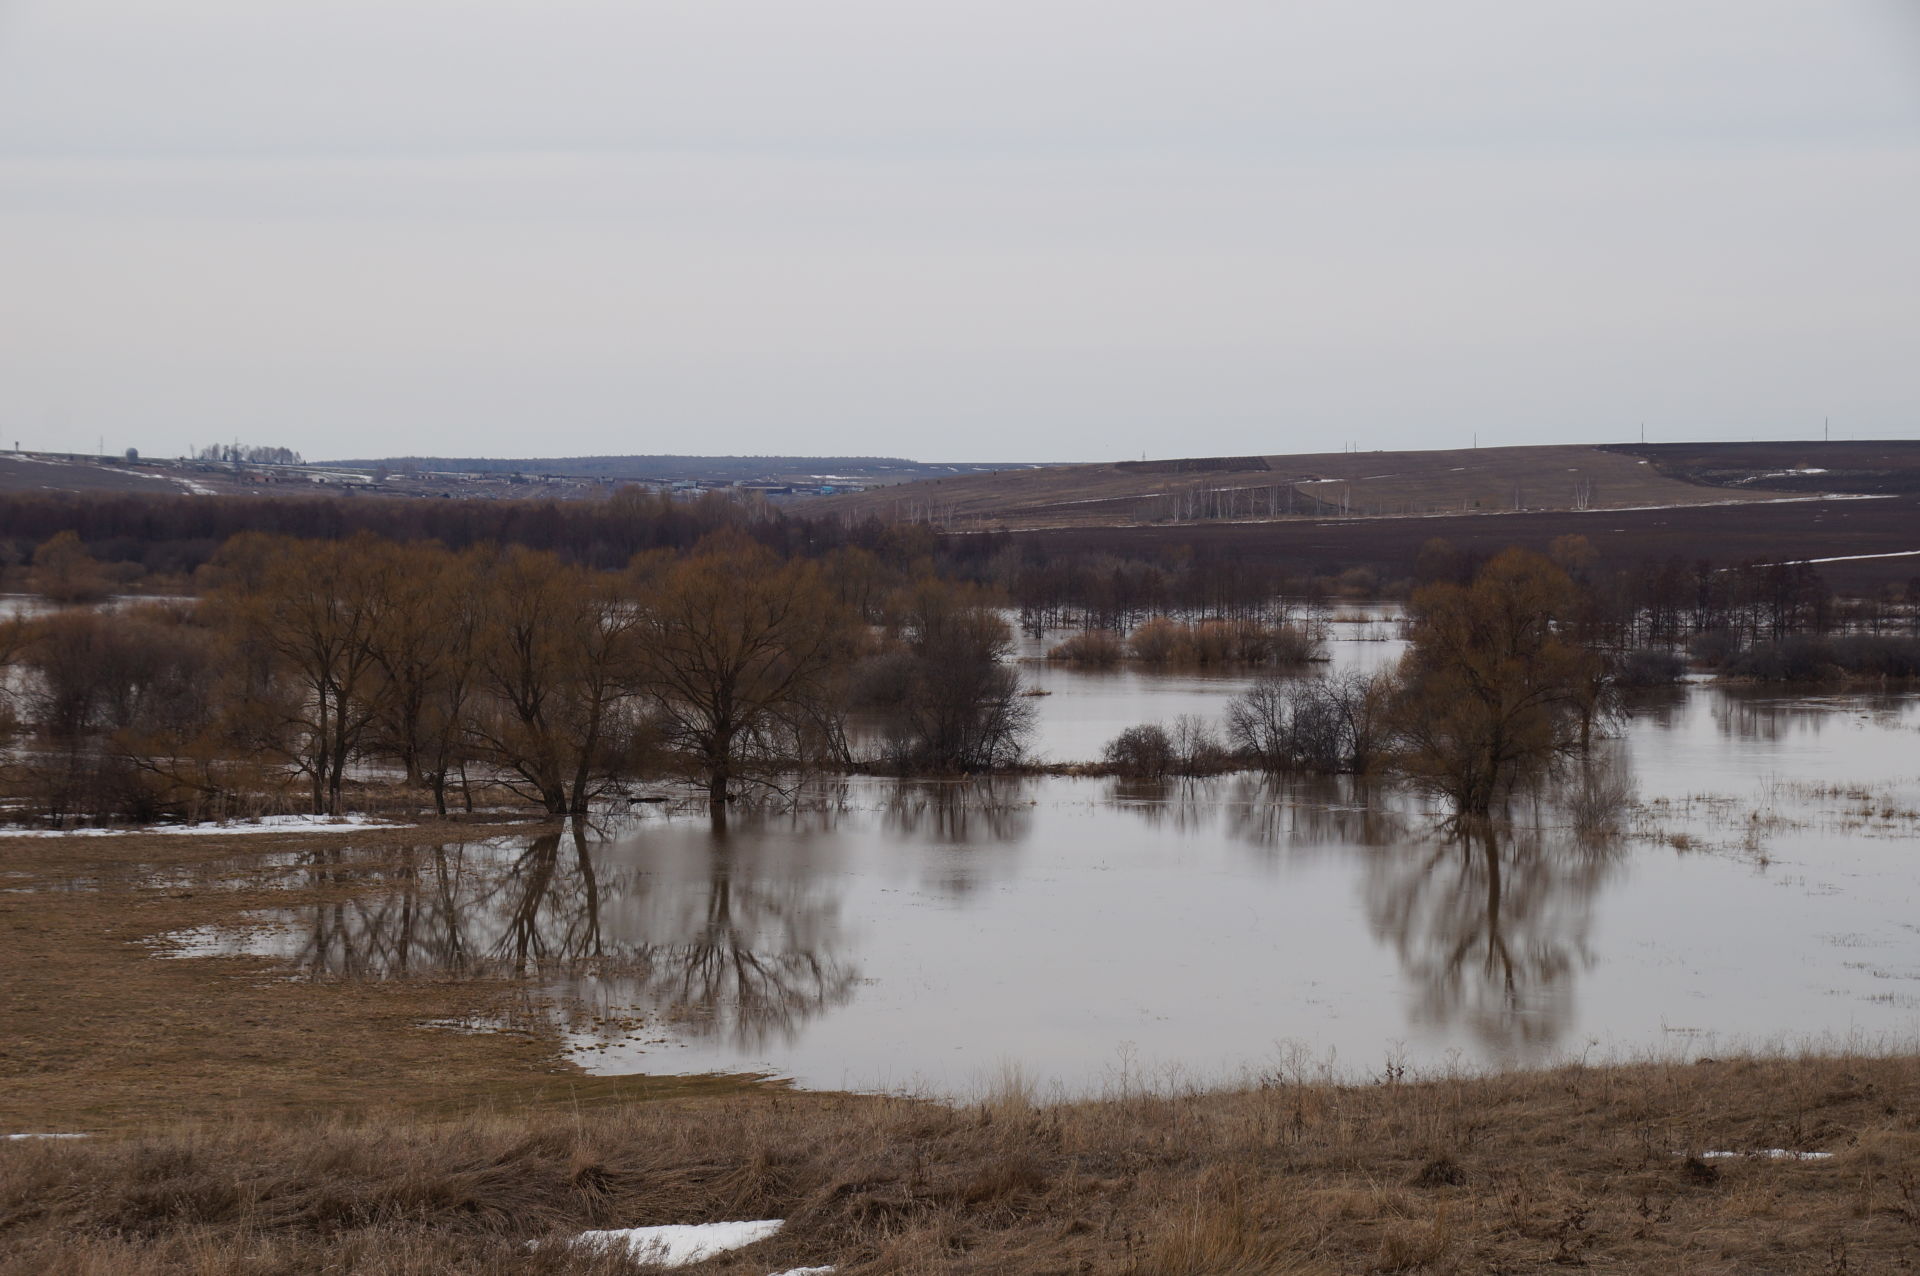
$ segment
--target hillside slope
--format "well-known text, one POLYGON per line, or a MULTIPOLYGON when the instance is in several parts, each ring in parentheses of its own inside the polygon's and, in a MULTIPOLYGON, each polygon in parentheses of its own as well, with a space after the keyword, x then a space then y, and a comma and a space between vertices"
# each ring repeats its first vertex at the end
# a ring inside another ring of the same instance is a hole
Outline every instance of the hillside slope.
POLYGON ((1554 445, 1459 450, 1281 455, 1109 463, 949 477, 824 499, 807 508, 847 516, 930 521, 953 530, 1105 527, 1251 519, 1420 516, 1525 511, 1569 511, 1723 504, 1832 492, 1887 492, 1886 483, 1920 482, 1920 442, 1876 443, 1873 458, 1828 454, 1851 444, 1667 445, 1671 449, 1554 445))

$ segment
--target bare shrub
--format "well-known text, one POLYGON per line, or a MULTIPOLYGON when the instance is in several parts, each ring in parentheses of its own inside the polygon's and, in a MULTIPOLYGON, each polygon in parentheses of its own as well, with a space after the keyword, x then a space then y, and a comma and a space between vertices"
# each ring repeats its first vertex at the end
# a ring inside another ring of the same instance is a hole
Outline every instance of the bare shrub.
POLYGON ((1103 760, 1115 773, 1127 778, 1160 779, 1171 772, 1175 756, 1173 741, 1166 729, 1158 724, 1143 724, 1128 727, 1103 747, 1103 760))
POLYGON ((1390 676, 1349 671, 1329 677, 1303 680, 1280 677, 1262 678, 1228 706, 1228 737, 1233 747, 1263 769, 1273 772, 1366 772, 1376 765, 1384 751, 1392 683, 1390 676))
POLYGON ((1171 734, 1176 762, 1181 774, 1196 775, 1216 773, 1229 765, 1229 754, 1211 723, 1196 715, 1184 714, 1176 718, 1171 734))
POLYGON ((1612 679, 1615 685, 1624 688, 1642 688, 1672 685, 1682 680, 1686 672, 1686 660, 1669 648, 1643 648, 1627 652, 1616 660, 1612 672, 1612 679))
POLYGON ((1723 666, 1740 651, 1742 644, 1739 634, 1730 629, 1721 628, 1702 631, 1691 636, 1687 643, 1688 651, 1692 658, 1712 668, 1723 666))
POLYGON ((1048 651, 1048 659, 1098 668, 1110 668, 1118 664, 1125 653, 1125 647, 1118 635, 1106 630, 1087 630, 1071 636, 1048 651))
POLYGON ((1295 666, 1320 658, 1322 648, 1318 636, 1307 627, 1291 624, 1273 624, 1251 619, 1213 619, 1188 624, 1160 617, 1135 629, 1127 645, 1134 658, 1155 665, 1180 664, 1208 667, 1247 666, 1295 666))
POLYGON ((1213 725, 1196 715, 1180 715, 1170 728, 1159 724, 1144 724, 1126 728, 1103 748, 1103 762, 1119 776, 1140 779, 1159 779, 1171 775, 1194 776, 1216 774, 1232 767, 1234 760, 1213 725))
POLYGON ((1165 665, 1177 659, 1182 645, 1184 626, 1168 618, 1159 617, 1148 621, 1134 629, 1128 640, 1128 648, 1134 658, 1148 664, 1165 665))
POLYGON ((74 604, 100 601, 109 596, 112 587, 108 577, 77 535, 69 530, 58 533, 36 549, 32 561, 32 580, 35 590, 50 601, 62 604, 74 604))

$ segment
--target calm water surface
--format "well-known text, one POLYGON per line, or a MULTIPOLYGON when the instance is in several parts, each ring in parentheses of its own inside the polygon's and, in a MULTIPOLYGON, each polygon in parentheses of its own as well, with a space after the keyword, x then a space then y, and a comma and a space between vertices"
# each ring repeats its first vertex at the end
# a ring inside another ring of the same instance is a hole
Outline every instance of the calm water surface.
MULTIPOLYGON (((320 851, 299 872, 378 875, 353 901, 259 916, 258 930, 218 938, 219 945, 287 956, 318 977, 517 973, 553 996, 574 1058, 595 1071, 765 1070, 817 1087, 973 1089, 1009 1063, 1070 1090, 1093 1090, 1118 1074, 1226 1079, 1304 1057, 1368 1074, 1392 1061, 1489 1065, 1642 1052, 1694 1054, 1823 1034, 1882 1040, 1920 1037, 1920 703, 1906 698, 1753 696, 1694 684, 1646 704, 1606 753, 1607 774, 1631 780, 1641 802, 1624 838, 1583 842, 1552 802, 1499 841, 1449 842, 1415 800, 1342 782, 1275 784, 1241 776, 1156 787, 1075 778, 986 785, 919 785, 870 780, 816 787, 796 811, 747 815, 718 835, 697 815, 658 814, 591 831, 419 850, 399 868, 356 869, 352 850, 320 851)), ((1240 679, 1084 673, 1030 663, 1045 756, 1085 759, 1123 726, 1189 713, 1218 717, 1240 679)), ((1391 625, 1334 626, 1339 663, 1374 665, 1399 654, 1391 625)))

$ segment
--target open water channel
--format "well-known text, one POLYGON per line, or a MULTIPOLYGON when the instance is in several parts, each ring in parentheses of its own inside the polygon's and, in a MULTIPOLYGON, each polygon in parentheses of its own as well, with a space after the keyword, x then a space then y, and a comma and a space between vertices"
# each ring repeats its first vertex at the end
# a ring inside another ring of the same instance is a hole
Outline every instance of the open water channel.
MULTIPOLYGON (((309 978, 389 978, 456 973, 519 975, 565 1026, 571 1057, 600 1072, 763 1071, 817 1087, 968 1093, 1012 1068, 1045 1086, 1086 1093, 1120 1081, 1223 1081, 1326 1065, 1358 1077, 1397 1067, 1479 1067, 1826 1043, 1899 1048, 1920 1039, 1920 701, 1910 697, 1767 695, 1696 682, 1645 701, 1605 752, 1611 775, 1632 785, 1636 800, 1619 838, 1581 839, 1551 801, 1498 840, 1448 840, 1433 813, 1405 794, 1341 781, 1281 783, 1245 776, 1153 786, 1076 778, 936 785, 862 779, 814 786, 793 809, 744 814, 718 834, 697 811, 642 814, 593 828, 366 858, 346 846, 304 854, 288 871, 369 877, 352 901, 256 915, 250 929, 197 938, 195 951, 247 951, 287 957, 309 978)), ((1048 759, 1090 759, 1121 727, 1191 713, 1217 719, 1244 679, 1126 671, 1102 674, 1027 662, 1040 722, 1036 751, 1048 759)), ((1377 666, 1399 654, 1393 624, 1333 625, 1335 666, 1377 666)))

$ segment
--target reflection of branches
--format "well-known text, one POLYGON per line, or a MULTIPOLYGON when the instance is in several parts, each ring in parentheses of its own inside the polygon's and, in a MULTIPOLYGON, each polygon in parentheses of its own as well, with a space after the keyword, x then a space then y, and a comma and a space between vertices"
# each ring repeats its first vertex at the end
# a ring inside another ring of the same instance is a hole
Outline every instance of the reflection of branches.
POLYGON ((978 787, 971 784, 902 782, 885 808, 885 825, 890 832, 944 844, 1009 843, 1025 840, 1033 807, 1016 784, 978 787))
POLYGON ((746 1048, 780 1036, 791 1039, 809 1019, 851 998, 858 972, 835 954, 834 901, 793 877, 749 873, 736 863, 724 833, 714 836, 702 881, 672 890, 651 878, 605 881, 583 827, 576 821, 570 833, 544 833, 502 863, 494 848, 440 847, 399 851, 399 863, 374 868, 388 889, 368 891, 366 869, 355 869, 333 848, 317 851, 306 865, 313 885, 334 888, 350 880, 357 888, 350 898, 323 903, 299 915, 287 955, 312 974, 329 977, 392 978, 431 973, 553 981, 564 994, 663 1011, 695 1035, 725 1037, 746 1048))
POLYGON ((924 861, 936 874, 935 887, 949 896, 965 896, 1011 860, 1014 848, 1029 836, 1033 806, 1022 786, 1011 780, 992 784, 900 783, 883 809, 886 830, 901 840, 918 839, 945 852, 924 861))
POLYGON ((1405 795, 1396 795, 1353 775, 1274 776, 1241 774, 1225 778, 1114 782, 1109 795, 1115 805, 1147 823, 1185 834, 1202 831, 1221 817, 1230 836, 1262 849, 1345 845, 1380 846, 1406 836, 1405 795))
POLYGON ((314 852, 307 867, 314 884, 352 882, 361 888, 352 897, 316 906, 292 958, 311 974, 382 979, 427 973, 520 977, 564 974, 608 960, 631 962, 643 958, 644 948, 633 944, 610 954, 601 941, 599 877, 581 829, 575 828, 567 855, 562 853, 563 834, 557 831, 537 838, 506 865, 498 864, 487 849, 439 846, 398 850, 399 863, 355 870, 333 849, 314 852), (385 877, 387 890, 364 890, 369 875, 385 877))
POLYGON ((858 981, 857 971, 832 955, 831 908, 817 896, 794 888, 794 879, 756 878, 737 871, 724 835, 716 835, 703 900, 691 900, 674 933, 682 937, 652 948, 650 968, 639 984, 646 1000, 665 1007, 677 1020, 701 1035, 725 1036, 738 1046, 753 1048, 777 1037, 791 1041, 809 1019, 849 1000, 858 981))
POLYGON ((1417 1019, 1438 1025, 1461 1021, 1483 1042, 1500 1049, 1538 1052, 1551 1046, 1565 1029, 1571 1012, 1570 975, 1592 963, 1587 941, 1592 897, 1617 862, 1615 851, 1573 841, 1551 842, 1536 834, 1501 834, 1483 825, 1441 844, 1389 850, 1374 860, 1366 895, 1374 931, 1391 940, 1418 993, 1417 1019))

